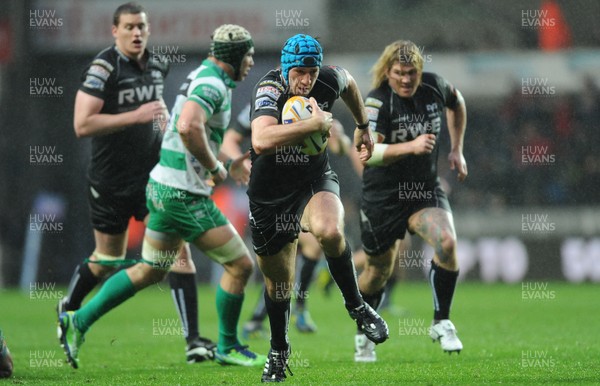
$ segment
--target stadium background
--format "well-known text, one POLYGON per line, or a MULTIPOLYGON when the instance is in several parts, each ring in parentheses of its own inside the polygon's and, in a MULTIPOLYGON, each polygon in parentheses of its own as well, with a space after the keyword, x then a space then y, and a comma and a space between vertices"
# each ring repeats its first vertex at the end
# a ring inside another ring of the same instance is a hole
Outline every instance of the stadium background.
MULTIPOLYGON (((247 101, 254 82, 279 61, 279 51, 286 38, 301 31, 320 37, 325 51, 325 63, 344 66, 355 76, 364 95, 371 88, 368 71, 385 45, 400 38, 413 40, 425 53, 425 70, 438 72, 464 93, 469 113, 464 153, 470 170, 466 183, 458 184, 447 166, 448 132, 444 132, 440 154, 440 175, 446 180, 457 226, 462 279, 492 282, 564 281, 600 281, 600 212, 599 208, 600 166, 598 123, 600 119, 600 27, 594 20, 600 12, 600 3, 593 0, 563 1, 387 1, 320 0, 303 2, 267 0, 177 1, 142 1, 149 14, 152 34, 147 48, 153 53, 167 56, 172 64, 165 91, 165 101, 170 107, 182 79, 206 56, 211 32, 222 23, 240 23, 252 33, 256 44, 255 66, 248 79, 234 91, 234 118, 247 101)), ((74 266, 94 248, 88 214, 85 175, 90 149, 89 139, 76 139, 72 127, 73 101, 84 65, 100 50, 113 42, 110 30, 112 11, 124 1, 26 0, 4 0, 0 12, 0 287, 30 286, 32 282, 66 284, 74 266)), ((341 178, 348 230, 355 244, 359 243, 356 205, 360 192, 360 182, 346 159, 332 157, 332 163, 341 178)), ((430 251, 421 252, 417 241, 413 252, 403 255, 408 279, 419 279, 430 251)), ((228 208, 243 222, 246 204, 244 191, 231 186, 228 208)), ((200 281, 210 281, 212 266, 195 252, 200 281)), ((340 104, 333 111, 350 133, 352 121, 340 104)))

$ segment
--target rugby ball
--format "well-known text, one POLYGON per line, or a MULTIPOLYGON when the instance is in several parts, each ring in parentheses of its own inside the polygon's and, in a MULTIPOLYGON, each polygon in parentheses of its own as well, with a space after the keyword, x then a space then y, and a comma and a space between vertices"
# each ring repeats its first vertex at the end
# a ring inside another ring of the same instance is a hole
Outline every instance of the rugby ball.
MULTIPOLYGON (((310 104, 309 99, 301 96, 293 96, 286 102, 282 111, 282 115, 281 119, 283 124, 288 124, 307 119, 311 117, 312 113, 312 108, 310 104)), ((301 153, 308 155, 317 155, 325 151, 327 145, 328 137, 325 133, 315 132, 303 140, 301 153)))

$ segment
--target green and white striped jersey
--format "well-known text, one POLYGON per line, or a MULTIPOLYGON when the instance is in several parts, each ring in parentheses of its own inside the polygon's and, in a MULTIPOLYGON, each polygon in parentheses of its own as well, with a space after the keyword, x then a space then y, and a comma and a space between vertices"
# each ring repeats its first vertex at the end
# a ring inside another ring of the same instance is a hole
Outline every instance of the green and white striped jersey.
POLYGON ((154 167, 150 174, 150 178, 159 183, 196 194, 210 196, 212 189, 207 182, 211 177, 210 172, 202 166, 198 160, 188 151, 181 139, 176 127, 183 106, 186 101, 192 101, 197 103, 204 109, 207 119, 205 127, 210 149, 216 156, 219 152, 225 132, 229 124, 231 115, 231 93, 236 84, 223 70, 210 60, 206 58, 200 66, 189 74, 178 95, 171 113, 171 117, 162 141, 159 163, 154 167))

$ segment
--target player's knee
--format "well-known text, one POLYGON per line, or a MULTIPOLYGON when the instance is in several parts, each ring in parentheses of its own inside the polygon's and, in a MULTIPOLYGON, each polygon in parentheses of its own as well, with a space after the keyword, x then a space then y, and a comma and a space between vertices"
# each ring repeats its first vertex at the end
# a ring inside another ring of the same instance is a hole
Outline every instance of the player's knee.
POLYGON ((214 261, 224 266, 231 275, 246 282, 252 273, 253 272, 254 262, 250 259, 248 250, 240 237, 236 235, 224 244, 213 249, 204 251, 207 256, 214 261))
POLYGON ((254 270, 254 263, 252 259, 251 259, 247 256, 243 256, 242 258, 238 259, 239 263, 238 267, 239 275, 245 282, 249 279, 252 274, 254 270))
POLYGON ((88 265, 90 269, 90 270, 95 277, 100 278, 102 279, 107 277, 114 272, 116 268, 114 267, 107 266, 98 264, 93 262, 89 262, 88 265))
POLYGON ((391 276, 392 270, 390 266, 388 265, 381 265, 375 272, 375 279, 379 282, 385 282, 391 276))
POLYGON ((111 254, 101 253, 96 250, 92 253, 89 259, 88 265, 93 275, 99 278, 106 278, 116 270, 118 263, 123 261, 125 257, 125 254, 116 256, 111 254))
POLYGON ((343 234, 340 226, 336 220, 324 220, 326 221, 321 221, 316 225, 311 228, 313 233, 321 245, 328 246, 341 244, 344 239, 344 235, 343 234))
POLYGON ((223 264, 226 268, 230 275, 231 275, 236 279, 245 283, 246 283, 251 276, 253 272, 254 268, 254 263, 247 254, 237 259, 223 264))
POLYGON ((163 269, 156 268, 146 262, 138 263, 128 270, 129 275, 136 288, 140 289, 159 282, 164 279, 168 271, 163 269))
POLYGON ((159 282, 163 280, 166 275, 168 271, 163 269, 152 268, 146 265, 149 269, 147 271, 145 275, 146 281, 149 284, 154 284, 159 282))

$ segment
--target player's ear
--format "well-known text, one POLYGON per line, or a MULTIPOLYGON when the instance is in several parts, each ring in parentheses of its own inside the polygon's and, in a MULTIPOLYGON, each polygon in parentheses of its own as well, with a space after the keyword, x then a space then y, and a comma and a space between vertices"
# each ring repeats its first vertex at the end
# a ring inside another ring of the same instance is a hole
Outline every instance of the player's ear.
POLYGON ((112 25, 111 30, 112 36, 116 39, 117 37, 117 33, 118 27, 114 25, 112 25))

